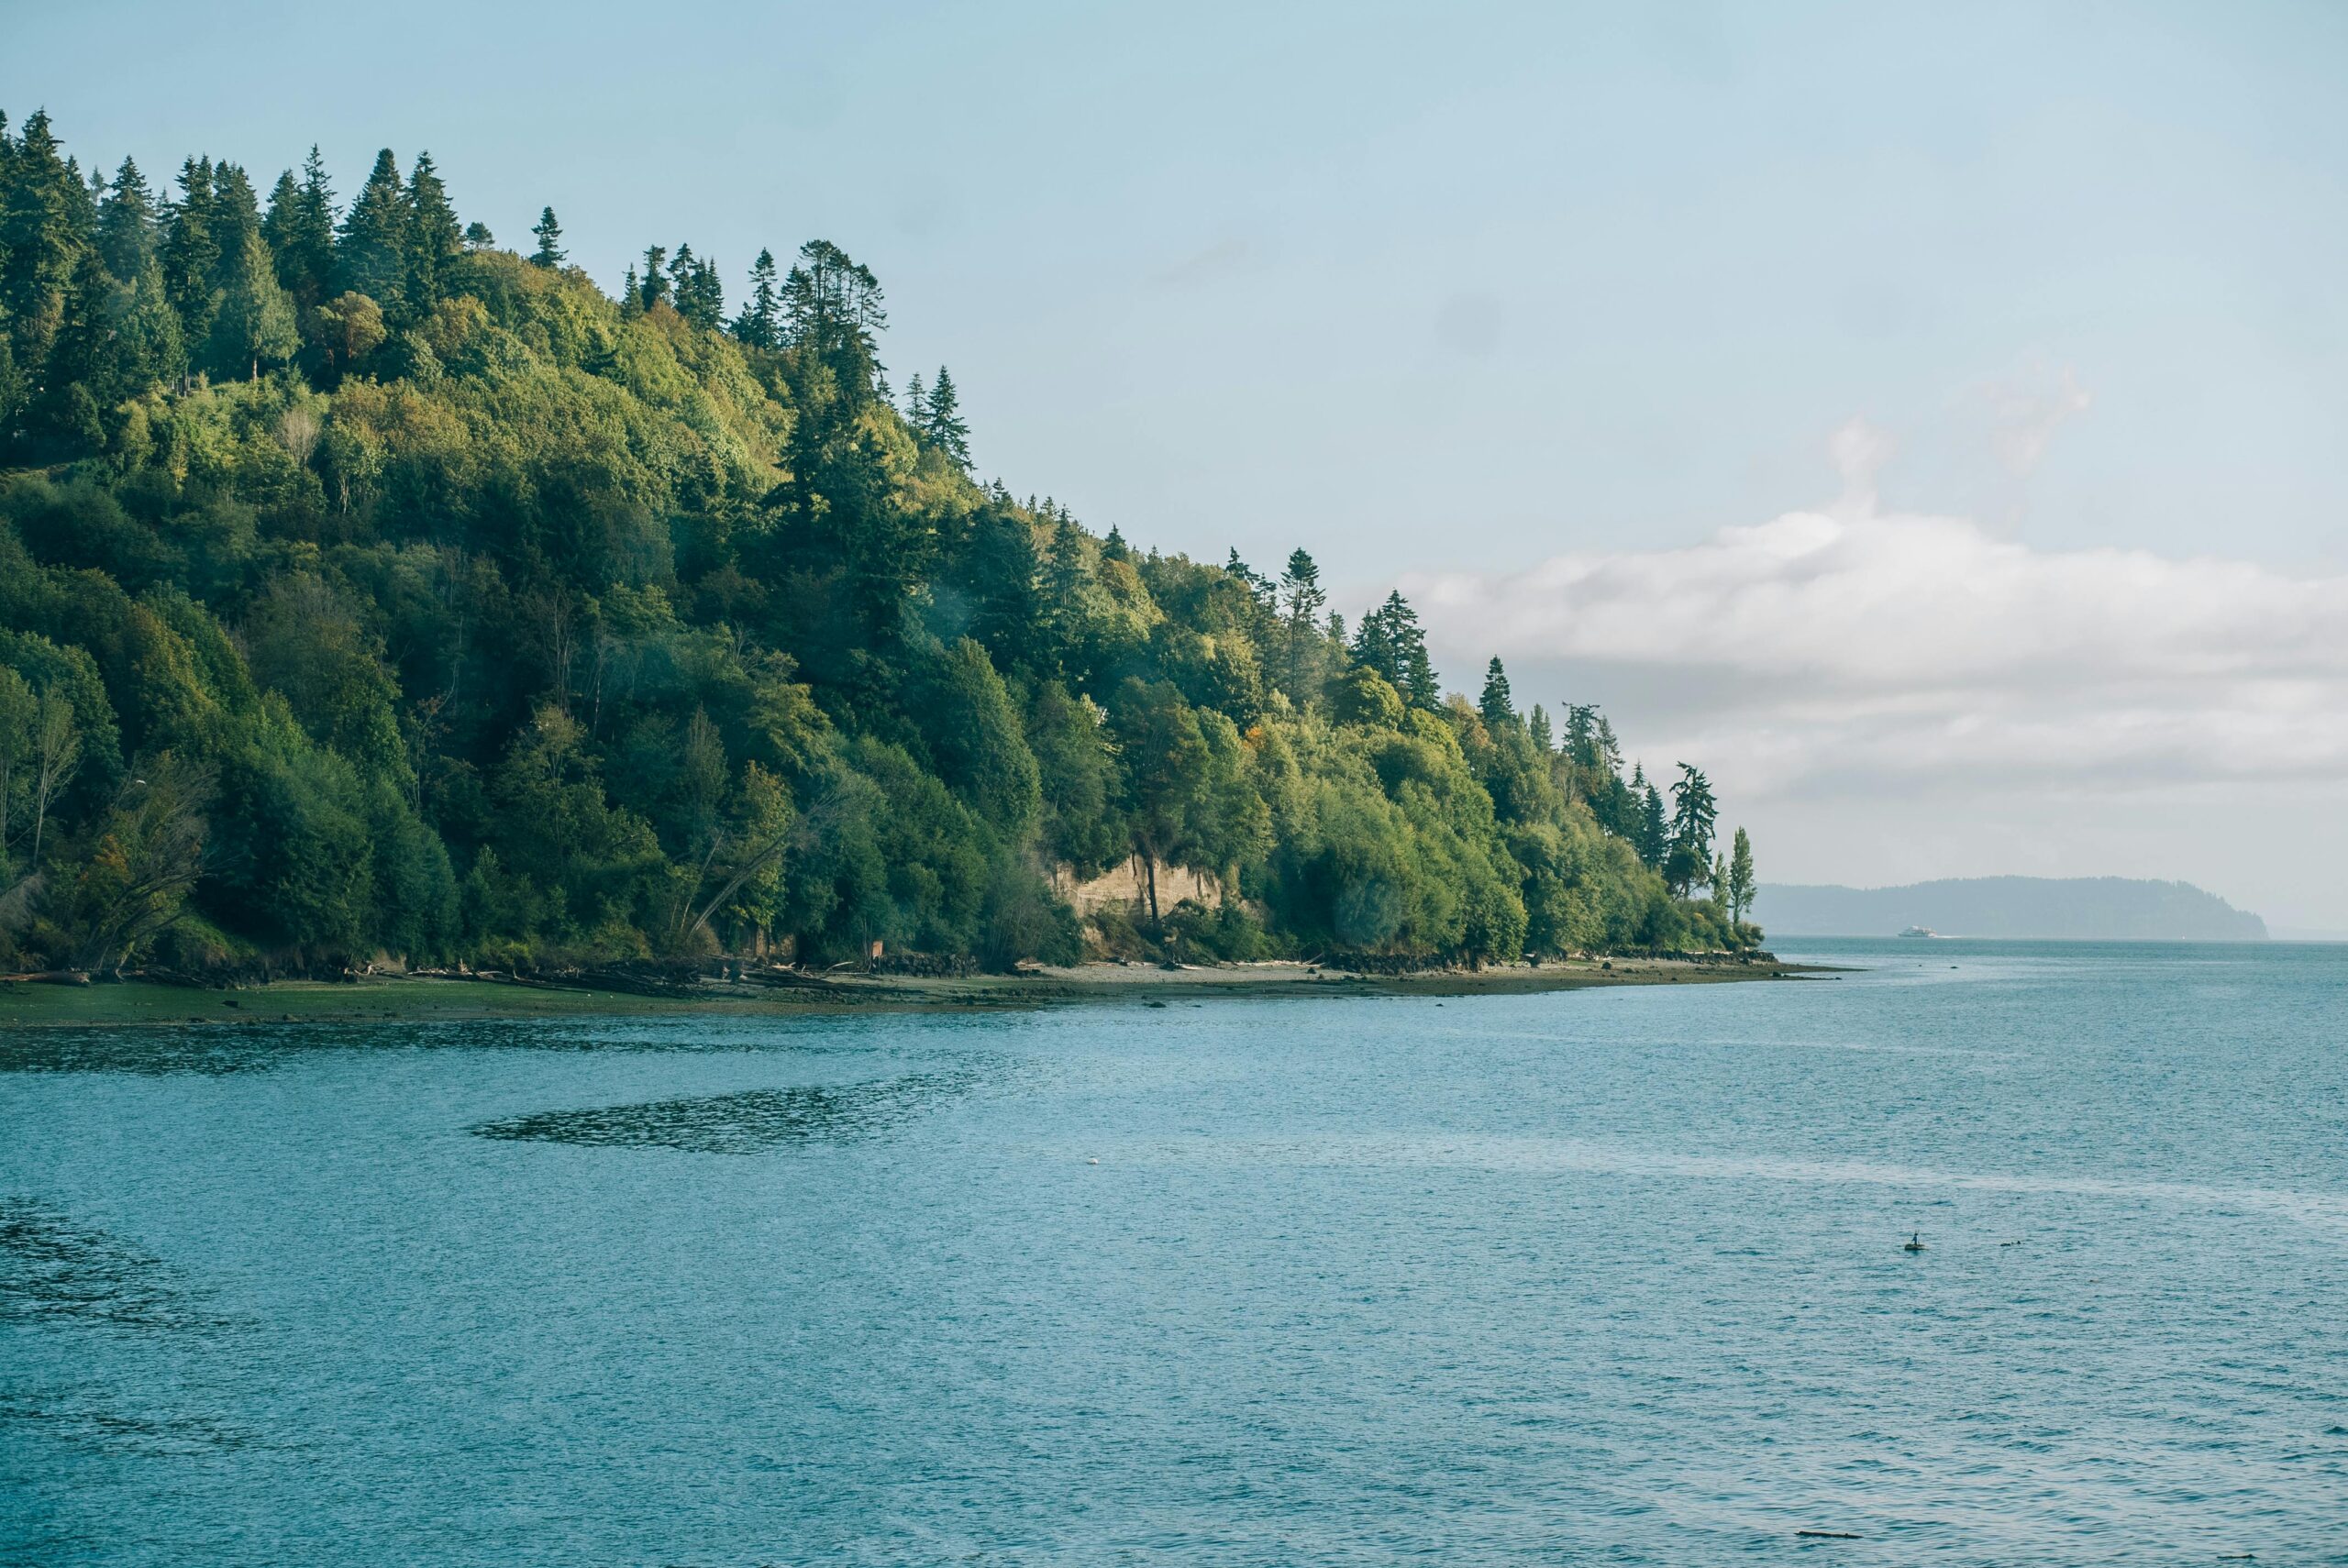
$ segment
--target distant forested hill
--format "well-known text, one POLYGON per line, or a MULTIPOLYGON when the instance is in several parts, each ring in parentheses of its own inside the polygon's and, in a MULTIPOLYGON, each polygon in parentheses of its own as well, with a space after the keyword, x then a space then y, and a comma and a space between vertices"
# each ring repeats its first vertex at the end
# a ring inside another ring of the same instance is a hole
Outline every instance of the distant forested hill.
POLYGON ((2186 883, 2110 878, 2062 879, 2001 877, 1931 881, 1904 887, 1865 889, 1834 886, 1763 885, 1756 899, 1755 914, 1778 935, 1895 935, 1913 924, 1950 936, 2100 940, 2265 940, 2267 930, 2259 915, 2234 909, 2219 897, 2186 883))
POLYGON ((39 113, 0 133, 0 967, 328 970, 375 957, 510 966, 779 949, 825 963, 901 947, 1006 963, 1096 951, 1202 956, 1344 954, 1475 961, 1578 950, 1716 947, 1748 940, 1749 850, 1715 845, 1712 790, 1692 765, 1651 783, 1593 707, 1520 710, 1495 659, 1475 701, 1443 694, 1411 606, 1395 594, 1346 625, 1301 548, 1269 572, 1142 549, 972 471, 972 436, 946 369, 889 383, 880 283, 836 246, 812 240, 786 265, 762 251, 731 309, 713 257, 652 245, 615 299, 570 262, 551 209, 517 250, 460 216, 432 159, 384 153, 346 203, 316 155, 261 191, 238 164, 189 157, 166 191, 127 160, 103 178, 80 167, 39 113), (1147 897, 1080 921, 1064 890, 1131 861, 1147 897), (1161 908, 1155 871, 1199 872, 1217 896, 1161 908))

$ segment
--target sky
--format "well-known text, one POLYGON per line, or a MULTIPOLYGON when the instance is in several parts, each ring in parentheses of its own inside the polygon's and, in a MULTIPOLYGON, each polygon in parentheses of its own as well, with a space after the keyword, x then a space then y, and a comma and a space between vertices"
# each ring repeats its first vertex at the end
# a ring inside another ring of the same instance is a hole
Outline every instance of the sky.
POLYGON ((271 178, 316 142, 347 195, 381 147, 432 151, 461 210, 514 245, 551 203, 577 260, 611 286, 645 245, 689 242, 738 281, 759 248, 828 237, 879 273, 892 314, 883 355, 898 376, 951 365, 982 470, 1147 546, 1269 567, 1307 547, 1349 615, 1398 584, 1421 603, 1447 683, 1471 690, 1497 652, 1522 701, 1600 701, 1650 767, 1701 763, 1772 880, 1877 884, 1951 874, 2129 875, 2191 879, 2287 929, 2348 930, 2348 12, 2335 4, 1448 6, 732 5, 340 7, 0 0, 0 109, 46 108, 85 164, 133 155, 154 175, 199 149, 271 178))

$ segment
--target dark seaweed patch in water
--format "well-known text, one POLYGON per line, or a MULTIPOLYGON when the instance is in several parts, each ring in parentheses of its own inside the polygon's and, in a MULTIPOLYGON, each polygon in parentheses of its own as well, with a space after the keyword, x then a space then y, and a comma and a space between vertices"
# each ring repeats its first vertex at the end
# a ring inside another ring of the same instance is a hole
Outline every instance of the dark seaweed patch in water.
POLYGON ((0 1394, 0 1421, 36 1424, 59 1440, 95 1452, 171 1457, 262 1446, 250 1432, 196 1415, 130 1415, 80 1401, 69 1395, 44 1397, 28 1394, 0 1394))
POLYGON ((470 1130, 485 1138, 619 1147, 663 1147, 698 1153, 746 1154, 800 1143, 848 1141, 884 1133, 948 1099, 969 1093, 978 1085, 976 1072, 911 1076, 838 1086, 805 1086, 580 1110, 548 1111, 479 1124, 470 1130))
POLYGON ((220 1327, 226 1320, 198 1308, 195 1294, 178 1282, 167 1265, 104 1231, 77 1226, 49 1207, 28 1199, 0 1198, 0 1322, 67 1318, 145 1329, 176 1330, 220 1327))

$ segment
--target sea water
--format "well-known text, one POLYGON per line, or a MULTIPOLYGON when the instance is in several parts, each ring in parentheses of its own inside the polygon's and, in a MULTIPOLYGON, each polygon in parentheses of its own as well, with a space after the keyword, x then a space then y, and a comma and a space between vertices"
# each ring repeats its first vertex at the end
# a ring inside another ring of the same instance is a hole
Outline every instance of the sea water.
POLYGON ((28 1564, 1715 1563, 2348 1562, 2348 948, 1884 942, 1789 944, 1855 969, 1834 978, 1480 998, 1112 1004, 1014 1013, 0 1032, 0 1562, 28 1564))

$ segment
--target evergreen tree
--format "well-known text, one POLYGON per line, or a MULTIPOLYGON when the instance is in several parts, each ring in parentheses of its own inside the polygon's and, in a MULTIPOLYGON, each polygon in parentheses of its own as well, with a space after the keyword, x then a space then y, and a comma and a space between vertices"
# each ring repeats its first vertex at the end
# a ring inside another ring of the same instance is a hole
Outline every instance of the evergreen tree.
POLYGON ((637 288, 638 307, 648 311, 667 298, 670 285, 668 271, 668 250, 663 247, 648 246, 643 255, 644 267, 637 288))
POLYGON ((1425 650, 1423 632, 1411 605, 1396 590, 1383 604, 1365 614, 1356 634, 1351 656, 1390 683, 1411 705, 1432 711, 1440 705, 1440 688, 1425 650))
POLYGON ((1291 552, 1280 580, 1279 593, 1286 613, 1280 637, 1284 669, 1283 687, 1293 702, 1305 703, 1313 696, 1320 672, 1320 638, 1318 622, 1326 606, 1326 595, 1320 586, 1317 564, 1307 551, 1300 547, 1291 552))
POLYGON ((947 367, 940 365, 923 406, 919 427, 929 441, 945 452, 957 467, 967 471, 970 465, 968 424, 959 416, 958 393, 947 367))
POLYGON ((1528 721, 1528 734, 1539 752, 1545 756, 1552 755, 1556 749, 1554 734, 1550 718, 1541 704, 1536 702, 1531 711, 1528 721))
POLYGON ((1682 762, 1679 766, 1681 777, 1672 787, 1674 812, 1670 828, 1670 845, 1664 868, 1667 882, 1683 894, 1710 880, 1717 806, 1708 780, 1700 768, 1682 762))
POLYGON ((301 310, 310 309, 330 295, 335 276, 335 199, 318 147, 313 146, 304 164, 298 182, 290 171, 282 174, 273 190, 262 231, 275 258, 278 279, 301 310))
POLYGON ((181 318, 183 337, 192 348, 200 349, 208 337, 216 305, 214 282, 223 252, 215 220, 214 169, 208 158, 185 160, 177 180, 181 193, 169 209, 169 223, 161 248, 161 260, 168 299, 181 318))
POLYGON ((97 248, 109 272, 121 282, 133 282, 157 255, 161 237, 160 216, 151 192, 133 160, 124 159, 105 195, 100 204, 96 235, 97 248))
POLYGON ((97 218, 90 193, 73 162, 62 155, 45 112, 36 111, 6 153, 5 186, 0 186, 0 321, 6 322, 13 342, 13 362, 28 373, 46 361, 62 319, 66 294, 81 255, 90 243, 97 218))
POLYGON ((734 323, 733 331, 737 339, 750 348, 770 351, 780 347, 782 320, 782 307, 776 264, 770 250, 762 248, 751 270, 749 291, 743 308, 734 323))
POLYGON ((291 359, 299 346, 293 300, 277 282, 273 261, 256 225, 241 236, 235 259, 227 272, 212 337, 212 361, 227 375, 240 370, 255 381, 263 363, 278 364, 291 359))
POLYGON ((1641 768, 1634 771, 1633 788, 1640 796, 1640 812, 1635 846, 1644 864, 1653 869, 1661 870, 1671 847, 1669 822, 1661 795, 1654 784, 1646 780, 1641 768))
POLYGON ((549 204, 543 208, 540 219, 531 231, 537 239, 537 247, 529 259, 534 265, 549 270, 559 267, 568 257, 561 244, 562 230, 554 210, 549 204))
POLYGON ((1518 722, 1508 680, 1501 658, 1495 657, 1490 659, 1479 703, 1479 711, 1487 726, 1496 732, 1501 728, 1512 726, 1518 722))
POLYGON ((485 224, 477 221, 469 223, 465 226, 463 239, 466 249, 470 251, 478 251, 492 248, 495 244, 493 233, 485 224))
POLYGON ((916 371, 911 379, 907 393, 905 418, 909 425, 917 431, 922 428, 926 404, 926 396, 922 376, 916 371))
POLYGON ((405 311, 408 268, 409 201, 392 149, 381 149, 369 177, 344 218, 336 250, 336 277, 340 288, 369 296, 389 318, 399 318, 405 311))
POLYGON ((694 256, 689 246, 679 246, 671 273, 678 313, 694 326, 714 333, 723 324, 723 285, 714 263, 694 256))
POLYGON ((445 294, 451 269, 463 251, 463 230, 429 152, 418 153, 406 189, 407 221, 404 249, 406 294, 411 308, 421 314, 445 294))
POLYGON ((859 407, 869 395, 878 364, 876 334, 887 326, 880 287, 870 271, 825 240, 811 240, 802 247, 799 259, 783 282, 782 310, 785 340, 790 348, 826 363, 851 405, 859 407))

